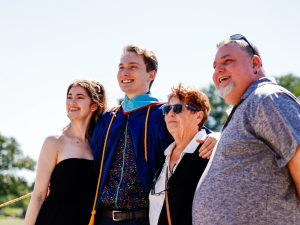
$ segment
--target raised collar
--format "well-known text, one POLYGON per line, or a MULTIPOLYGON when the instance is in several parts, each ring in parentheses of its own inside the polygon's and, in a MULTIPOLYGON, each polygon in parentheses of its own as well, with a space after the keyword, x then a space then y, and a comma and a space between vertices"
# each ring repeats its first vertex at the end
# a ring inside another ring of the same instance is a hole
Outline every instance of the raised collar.
POLYGON ((158 103, 159 101, 158 99, 154 97, 149 93, 144 93, 146 94, 142 94, 130 99, 129 99, 126 94, 124 100, 121 104, 124 112, 130 112, 135 110, 146 106, 154 103, 158 103))
POLYGON ((275 79, 274 79, 270 77, 263 77, 253 82, 248 88, 244 94, 243 94, 241 99, 245 99, 256 89, 261 86, 268 84, 276 84, 276 83, 275 79))
POLYGON ((231 105, 226 110, 227 115, 230 115, 233 109, 237 107, 240 104, 248 97, 249 97, 251 93, 259 87, 264 85, 267 84, 277 84, 275 78, 269 77, 265 77, 265 76, 255 81, 250 85, 246 91, 242 96, 239 102, 235 106, 231 105))
MULTIPOLYGON (((197 148, 199 144, 196 140, 200 140, 204 141, 206 139, 207 135, 205 130, 203 129, 201 129, 201 130, 197 132, 195 136, 193 138, 185 148, 183 152, 181 153, 190 153, 190 154, 194 153, 197 148)), ((175 146, 175 142, 172 142, 164 152, 165 155, 167 156, 171 153, 175 146)))

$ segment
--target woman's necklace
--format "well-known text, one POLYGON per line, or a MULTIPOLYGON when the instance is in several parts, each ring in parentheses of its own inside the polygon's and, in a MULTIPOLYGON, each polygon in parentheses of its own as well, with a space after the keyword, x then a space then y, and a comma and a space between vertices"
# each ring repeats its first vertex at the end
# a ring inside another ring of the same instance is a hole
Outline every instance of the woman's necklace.
POLYGON ((88 141, 85 137, 85 140, 82 140, 81 138, 69 135, 65 135, 68 137, 72 139, 73 139, 76 144, 88 144, 88 141))
POLYGON ((80 144, 82 141, 78 138, 74 137, 76 144, 80 144))

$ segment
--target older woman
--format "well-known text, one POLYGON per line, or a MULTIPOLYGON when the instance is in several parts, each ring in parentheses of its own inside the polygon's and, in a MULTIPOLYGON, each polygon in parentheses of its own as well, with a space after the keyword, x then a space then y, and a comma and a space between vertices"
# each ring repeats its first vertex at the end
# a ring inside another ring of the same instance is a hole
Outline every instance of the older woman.
POLYGON ((208 97, 198 89, 188 88, 180 84, 172 89, 171 93, 168 97, 168 104, 164 105, 163 111, 168 130, 175 140, 165 151, 166 159, 162 169, 156 173, 160 175, 154 177, 153 188, 149 196, 150 202, 150 225, 177 225, 192 225, 192 203, 195 190, 198 182, 208 162, 208 159, 204 159, 198 156, 198 149, 202 146, 196 140, 205 140, 207 135, 204 129, 202 129, 203 123, 207 120, 210 107, 208 97))

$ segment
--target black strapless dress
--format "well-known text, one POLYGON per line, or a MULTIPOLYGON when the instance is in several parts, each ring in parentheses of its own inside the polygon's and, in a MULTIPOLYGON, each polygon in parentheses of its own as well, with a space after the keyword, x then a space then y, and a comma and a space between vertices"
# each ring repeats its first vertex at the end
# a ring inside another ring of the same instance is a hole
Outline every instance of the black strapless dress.
POLYGON ((55 167, 51 176, 50 183, 50 192, 43 204, 37 218, 36 225, 87 225, 89 222, 95 194, 97 179, 96 172, 95 172, 93 160, 70 158, 71 159, 66 159, 58 163, 55 167))

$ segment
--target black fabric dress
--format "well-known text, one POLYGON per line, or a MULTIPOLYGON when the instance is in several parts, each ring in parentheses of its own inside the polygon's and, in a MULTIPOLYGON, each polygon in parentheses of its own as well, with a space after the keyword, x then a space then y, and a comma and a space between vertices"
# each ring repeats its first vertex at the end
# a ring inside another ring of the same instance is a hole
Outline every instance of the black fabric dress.
POLYGON ((42 206, 37 218, 36 225, 87 225, 89 222, 95 194, 97 179, 94 167, 94 160, 71 158, 70 159, 66 159, 58 163, 55 167, 51 176, 50 183, 50 192, 42 206))

